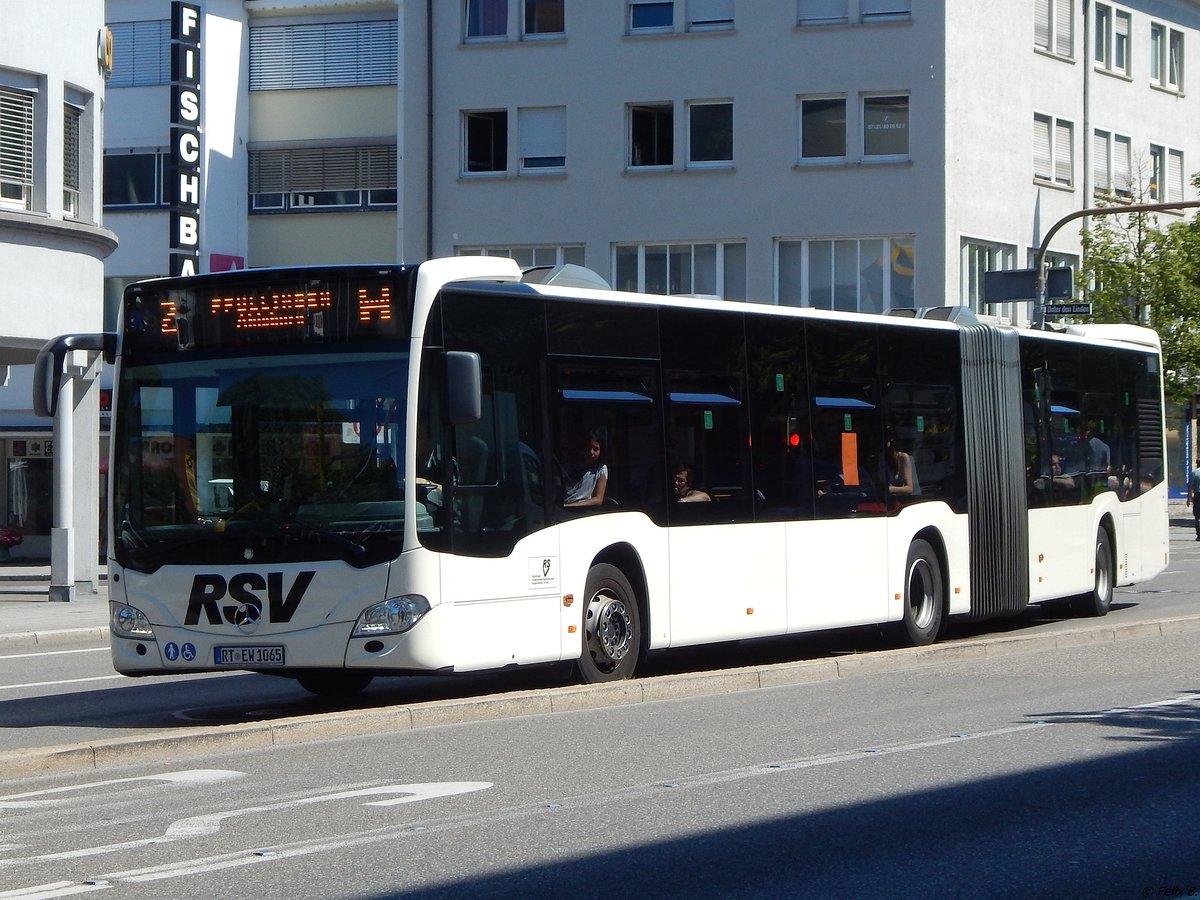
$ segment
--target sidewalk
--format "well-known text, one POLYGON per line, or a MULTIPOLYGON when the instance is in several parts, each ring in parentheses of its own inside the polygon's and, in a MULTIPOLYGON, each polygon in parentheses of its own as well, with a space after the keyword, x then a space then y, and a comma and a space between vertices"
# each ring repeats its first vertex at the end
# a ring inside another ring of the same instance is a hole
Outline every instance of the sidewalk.
POLYGON ((74 600, 67 602, 53 602, 49 601, 50 565, 1 564, 0 569, 0 652, 60 643, 94 640, 103 641, 108 638, 108 591, 106 569, 101 567, 96 593, 87 592, 86 587, 77 586, 74 600))

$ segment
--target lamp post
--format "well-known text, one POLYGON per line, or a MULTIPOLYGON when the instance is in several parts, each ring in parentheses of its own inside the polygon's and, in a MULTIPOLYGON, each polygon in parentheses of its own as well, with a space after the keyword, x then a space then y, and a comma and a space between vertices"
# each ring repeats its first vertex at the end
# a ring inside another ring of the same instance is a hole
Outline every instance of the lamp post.
POLYGON ((1082 217, 1175 210, 1200 207, 1200 200, 1110 207, 1087 208, 1073 212, 1059 219, 1046 233, 1037 251, 1035 258, 1035 304, 1033 312, 1033 326, 1042 331, 1045 327, 1045 312, 1047 297, 1047 282, 1045 270, 1045 258, 1051 240, 1061 227, 1069 222, 1082 217))

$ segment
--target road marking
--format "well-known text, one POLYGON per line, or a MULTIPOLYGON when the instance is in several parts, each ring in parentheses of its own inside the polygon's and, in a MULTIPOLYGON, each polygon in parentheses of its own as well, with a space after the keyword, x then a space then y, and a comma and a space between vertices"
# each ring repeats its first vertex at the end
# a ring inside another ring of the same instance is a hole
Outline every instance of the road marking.
POLYGON ((71 802, 57 799, 36 799, 112 786, 146 781, 165 782, 175 785, 201 785, 214 784, 246 776, 246 773, 233 770, 209 769, 193 769, 150 775, 107 780, 40 790, 4 796, 0 796, 0 809, 13 808, 32 808, 49 803, 71 802))
POLYGON ((117 843, 8 860, 0 860, 0 869, 32 862, 53 862, 90 857, 205 836, 219 832, 224 820, 257 813, 270 812, 339 800, 381 795, 406 795, 398 798, 368 802, 362 805, 385 806, 451 796, 488 789, 493 786, 491 782, 448 782, 434 783, 388 785, 323 794, 181 819, 171 823, 162 835, 117 843))
POLYGON ((123 680, 127 676, 114 674, 115 675, 98 676, 82 678, 21 684, 11 685, 0 685, 0 690, 16 690, 28 688, 37 688, 67 685, 112 680, 123 680))
POLYGON ((106 646, 92 648, 64 650, 44 651, 31 653, 0 655, 0 661, 14 659, 37 658, 49 656, 88 653, 109 652, 110 648, 106 646))

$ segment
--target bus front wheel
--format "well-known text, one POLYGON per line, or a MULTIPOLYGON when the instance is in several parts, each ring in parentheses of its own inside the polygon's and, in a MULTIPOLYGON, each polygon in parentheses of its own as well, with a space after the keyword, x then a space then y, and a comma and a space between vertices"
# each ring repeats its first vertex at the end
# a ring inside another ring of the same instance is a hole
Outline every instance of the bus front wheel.
POLYGON ((579 676, 586 684, 621 680, 631 678, 640 659, 642 640, 641 618, 634 591, 621 570, 609 564, 598 564, 589 571, 586 586, 586 605, 583 612, 584 644, 577 666, 579 676))
POLYGON ((1100 526, 1096 538, 1094 572, 1094 583, 1092 591, 1072 598, 1070 607, 1078 616, 1101 617, 1106 615, 1110 608, 1113 596, 1113 557, 1110 538, 1106 529, 1100 526))
POLYGON ((942 626, 943 614, 943 575, 940 559, 928 541, 917 539, 912 542, 907 556, 902 624, 907 642, 913 646, 927 645, 936 640, 942 626))

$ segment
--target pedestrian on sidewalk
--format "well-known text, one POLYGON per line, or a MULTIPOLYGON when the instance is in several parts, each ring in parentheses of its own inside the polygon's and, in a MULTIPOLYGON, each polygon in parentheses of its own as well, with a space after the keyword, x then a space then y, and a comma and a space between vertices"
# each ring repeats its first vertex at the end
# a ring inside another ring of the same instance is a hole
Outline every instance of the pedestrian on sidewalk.
POLYGON ((1188 502, 1192 509, 1196 530, 1196 541, 1200 541, 1200 457, 1196 461, 1196 466, 1191 472, 1189 479, 1187 492, 1188 502))

